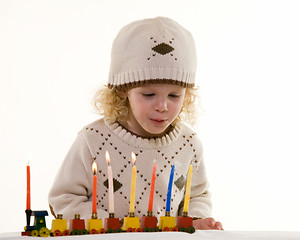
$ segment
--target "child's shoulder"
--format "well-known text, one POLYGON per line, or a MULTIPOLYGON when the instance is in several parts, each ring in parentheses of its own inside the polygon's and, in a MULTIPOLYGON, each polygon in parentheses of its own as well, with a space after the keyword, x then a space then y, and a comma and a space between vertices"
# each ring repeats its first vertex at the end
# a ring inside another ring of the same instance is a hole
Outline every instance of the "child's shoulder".
POLYGON ((84 126, 81 131, 84 130, 90 129, 95 130, 93 129, 98 129, 98 130, 105 127, 105 123, 104 118, 99 118, 101 119, 98 119, 84 126))
POLYGON ((107 131, 106 125, 105 124, 105 120, 102 118, 99 119, 88 124, 83 127, 79 132, 79 134, 81 134, 85 136, 104 136, 104 135, 107 131))
POLYGON ((182 130, 182 134, 186 134, 194 136, 198 136, 198 135, 195 129, 194 129, 188 125, 184 124, 181 125, 182 130))
POLYGON ((192 134, 196 134, 196 132, 193 128, 188 125, 183 123, 182 125, 181 123, 181 126, 184 132, 187 132, 192 134))
POLYGON ((79 138, 83 138, 85 142, 90 148, 95 145, 96 146, 99 142, 99 141, 104 144, 112 137, 111 131, 108 129, 105 123, 105 119, 101 118, 97 120, 86 125, 78 132, 78 136, 79 138))
POLYGON ((192 141, 198 143, 196 144, 202 145, 201 142, 199 134, 194 129, 189 126, 185 124, 183 124, 182 127, 182 137, 188 140, 188 141, 192 141))

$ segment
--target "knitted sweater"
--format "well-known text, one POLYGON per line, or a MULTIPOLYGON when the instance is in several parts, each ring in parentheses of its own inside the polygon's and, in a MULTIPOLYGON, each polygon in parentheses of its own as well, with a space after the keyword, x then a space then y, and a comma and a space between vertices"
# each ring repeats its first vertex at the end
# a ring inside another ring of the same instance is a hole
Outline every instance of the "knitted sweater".
POLYGON ((132 166, 131 152, 135 152, 137 173, 136 178, 135 215, 139 217, 147 214, 153 164, 156 158, 157 166, 153 210, 153 214, 158 217, 165 215, 167 191, 171 165, 175 165, 174 183, 172 188, 171 209, 171 217, 181 214, 184 198, 186 177, 189 164, 193 164, 193 170, 189 209, 189 216, 204 218, 210 216, 211 204, 204 164, 202 157, 202 146, 195 132, 184 125, 177 125, 168 133, 160 138, 142 138, 128 131, 117 123, 100 119, 84 127, 79 133, 77 137, 59 170, 49 195, 49 203, 54 214, 63 214, 64 218, 69 219, 74 218, 74 214, 80 213, 81 218, 90 218, 92 210, 92 164, 95 159, 98 167, 97 203, 98 218, 108 218, 108 187, 107 164, 105 158, 105 151, 109 151, 113 173, 114 189, 115 216, 121 219, 128 215, 129 210, 132 166))

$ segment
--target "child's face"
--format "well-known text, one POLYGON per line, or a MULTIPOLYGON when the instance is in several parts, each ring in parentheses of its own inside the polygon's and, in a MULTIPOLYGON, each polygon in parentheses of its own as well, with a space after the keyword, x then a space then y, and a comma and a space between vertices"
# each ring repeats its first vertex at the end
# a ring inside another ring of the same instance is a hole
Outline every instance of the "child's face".
POLYGON ((127 95, 129 102, 129 114, 127 122, 125 124, 128 129, 129 130, 140 136, 147 137, 155 137, 162 136, 168 129, 170 125, 177 117, 182 107, 186 89, 180 86, 168 84, 148 84, 143 86, 134 88, 127 91, 127 95))

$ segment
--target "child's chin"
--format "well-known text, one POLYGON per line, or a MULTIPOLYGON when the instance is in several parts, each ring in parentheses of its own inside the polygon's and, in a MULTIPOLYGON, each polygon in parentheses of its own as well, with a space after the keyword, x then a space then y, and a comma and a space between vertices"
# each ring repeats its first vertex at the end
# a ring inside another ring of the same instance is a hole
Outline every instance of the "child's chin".
POLYGON ((166 131, 166 129, 162 129, 164 130, 157 131, 153 130, 151 131, 147 131, 149 135, 149 137, 161 137, 165 135, 166 131))

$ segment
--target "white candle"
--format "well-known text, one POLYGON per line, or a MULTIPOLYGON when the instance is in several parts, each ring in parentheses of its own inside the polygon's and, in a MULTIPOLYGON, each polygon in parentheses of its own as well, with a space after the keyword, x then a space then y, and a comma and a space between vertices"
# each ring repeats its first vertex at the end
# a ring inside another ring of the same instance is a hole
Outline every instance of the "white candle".
POLYGON ((108 178, 109 192, 109 213, 114 213, 114 195, 113 188, 114 190, 113 184, 113 180, 112 169, 110 163, 110 157, 108 151, 106 151, 106 160, 108 164, 107 170, 108 174, 108 178))

